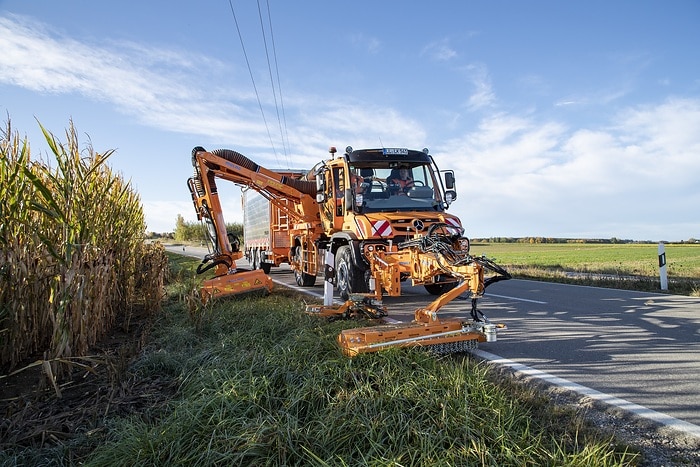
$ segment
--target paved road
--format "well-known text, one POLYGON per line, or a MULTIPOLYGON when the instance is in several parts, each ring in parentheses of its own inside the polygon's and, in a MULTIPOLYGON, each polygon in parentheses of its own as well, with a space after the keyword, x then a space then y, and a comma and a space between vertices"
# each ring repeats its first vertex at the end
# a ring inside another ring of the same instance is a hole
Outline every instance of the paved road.
MULTIPOLYGON (((578 286, 522 280, 511 280, 492 284, 479 307, 492 321, 505 323, 509 329, 499 332, 498 342, 481 344, 478 353, 484 357, 625 408, 700 437, 700 298, 578 286)), ((423 288, 407 286, 402 297, 386 297, 384 301, 392 318, 403 321, 411 321, 413 308, 427 304, 433 298, 423 288)), ((456 300, 441 310, 441 316, 469 316, 470 300, 456 300)), ((272 269, 271 277, 277 284, 294 285, 293 275, 286 266, 272 269)), ((320 280, 309 291, 322 297, 324 283, 320 280)), ((202 258, 204 250, 194 251, 188 246, 186 253, 202 258)))

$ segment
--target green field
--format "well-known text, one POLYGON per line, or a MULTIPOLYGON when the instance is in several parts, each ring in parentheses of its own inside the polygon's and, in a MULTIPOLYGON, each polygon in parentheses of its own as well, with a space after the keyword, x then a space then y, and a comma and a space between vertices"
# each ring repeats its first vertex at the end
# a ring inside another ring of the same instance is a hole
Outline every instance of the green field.
MULTIPOLYGON (((637 244, 539 243, 486 243, 474 242, 471 247, 472 254, 485 255, 503 266, 521 268, 537 268, 581 272, 606 273, 658 277, 659 272, 657 244, 637 244)), ((668 276, 672 278, 700 279, 700 244, 665 244, 668 276)))

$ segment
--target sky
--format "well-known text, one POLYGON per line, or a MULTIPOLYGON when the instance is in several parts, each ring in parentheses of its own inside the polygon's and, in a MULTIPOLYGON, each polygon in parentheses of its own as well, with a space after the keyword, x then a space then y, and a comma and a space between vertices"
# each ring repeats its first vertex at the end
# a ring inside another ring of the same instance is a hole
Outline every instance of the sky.
MULTIPOLYGON (((563 1, 465 0, 420 2, 362 0, 352 1, 211 0, 187 1, 0 0, 0 113, 30 144, 33 157, 50 157, 39 123, 63 141, 71 120, 84 147, 90 144, 99 152, 115 151, 107 163, 131 182, 143 202, 148 231, 173 232, 178 214, 188 221, 197 220, 185 180, 192 175, 191 148, 234 149, 266 168, 308 169, 329 156, 328 147, 376 148, 381 147, 429 148, 440 169, 456 170, 458 197, 449 210, 461 218, 468 238, 507 237, 611 238, 673 242, 700 236, 700 1, 580 0, 563 1)), ((240 188, 219 182, 227 222, 242 222, 240 188)))

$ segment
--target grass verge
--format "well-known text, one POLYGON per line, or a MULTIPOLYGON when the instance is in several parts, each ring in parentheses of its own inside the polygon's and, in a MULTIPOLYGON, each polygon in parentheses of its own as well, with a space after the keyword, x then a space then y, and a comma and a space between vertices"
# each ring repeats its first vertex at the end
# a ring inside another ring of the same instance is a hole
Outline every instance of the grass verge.
POLYGON ((667 291, 660 290, 659 279, 654 277, 644 276, 635 276, 596 271, 574 272, 560 268, 550 268, 531 266, 506 265, 505 268, 514 278, 550 282, 617 289, 691 296, 700 297, 700 279, 694 278, 670 278, 667 291))
MULTIPOLYGON (((339 350, 334 339, 343 328, 358 326, 357 322, 328 322, 303 314, 301 297, 279 287, 272 296, 221 301, 208 308, 197 308, 188 298, 192 292, 188 260, 180 260, 173 267, 175 281, 169 287, 169 302, 153 329, 147 348, 129 369, 136 378, 172 380, 178 389, 166 405, 104 420, 105 435, 81 464, 95 466, 142 465, 313 465, 473 465, 612 466, 635 465, 639 457, 591 431, 575 413, 556 409, 539 395, 518 386, 500 384, 487 366, 466 356, 437 357, 419 350, 393 349, 348 360, 339 350)), ((52 465, 67 464, 65 450, 53 453, 52 465)), ((19 452, 13 459, 21 464, 32 454, 19 452)))
MULTIPOLYGON (((599 244, 559 243, 547 244, 474 242, 472 246, 472 253, 478 255, 484 254, 508 270, 516 278, 650 292, 661 292, 658 265, 657 244, 599 244)), ((700 244, 671 244, 666 246, 668 262, 668 293, 693 296, 700 296, 700 244)))

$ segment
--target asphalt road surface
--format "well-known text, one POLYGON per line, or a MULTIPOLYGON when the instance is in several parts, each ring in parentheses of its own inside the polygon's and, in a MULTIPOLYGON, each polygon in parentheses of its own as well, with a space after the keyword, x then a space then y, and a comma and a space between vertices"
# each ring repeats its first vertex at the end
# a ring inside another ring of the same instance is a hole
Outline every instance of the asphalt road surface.
MULTIPOLYGON (((499 332, 497 342, 481 343, 477 355, 530 376, 539 378, 638 414, 700 438, 700 298, 520 280, 509 280, 490 285, 478 308, 492 321, 506 324, 508 329, 499 332)), ((390 317, 400 321, 411 321, 414 308, 426 305, 435 298, 427 293, 423 287, 404 286, 402 297, 384 297, 390 317)), ((457 299, 440 310, 440 316, 469 316, 470 300, 457 299)), ((272 269, 271 276, 276 284, 296 287, 292 273, 287 266, 272 269)), ((171 250, 201 258, 207 250, 189 247, 167 247, 171 250)), ((323 297, 323 281, 319 276, 316 286, 305 290, 319 297, 323 297)), ((240 262, 239 267, 247 267, 247 263, 240 262)))

